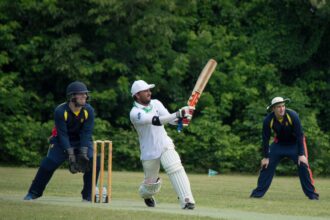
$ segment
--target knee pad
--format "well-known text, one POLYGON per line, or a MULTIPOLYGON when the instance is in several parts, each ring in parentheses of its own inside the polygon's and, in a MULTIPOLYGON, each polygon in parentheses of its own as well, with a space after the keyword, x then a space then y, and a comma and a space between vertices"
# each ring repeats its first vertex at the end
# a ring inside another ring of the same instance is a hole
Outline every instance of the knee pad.
POLYGON ((147 198, 151 198, 151 197, 159 192, 161 187, 161 180, 159 177, 156 182, 153 182, 153 183, 147 180, 146 180, 140 185, 139 189, 139 193, 141 197, 145 199, 147 198))
POLYGON ((163 167, 168 175, 172 174, 183 169, 180 158, 177 152, 173 149, 167 149, 161 156, 161 162, 163 167))

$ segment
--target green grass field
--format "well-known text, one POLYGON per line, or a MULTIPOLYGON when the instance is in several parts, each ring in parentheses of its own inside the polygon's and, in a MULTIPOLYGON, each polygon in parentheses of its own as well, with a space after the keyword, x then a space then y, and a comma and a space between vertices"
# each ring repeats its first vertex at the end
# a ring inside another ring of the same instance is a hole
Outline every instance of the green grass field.
POLYGON ((158 204, 156 208, 147 208, 139 197, 137 191, 139 185, 143 177, 143 172, 113 172, 113 195, 111 204, 94 204, 81 202, 80 192, 82 185, 82 174, 71 175, 68 170, 57 170, 51 180, 42 197, 34 201, 26 201, 22 200, 28 189, 37 169, 0 167, 0 219, 81 219, 268 219, 330 219, 330 178, 315 178, 316 187, 320 195, 320 201, 311 201, 306 198, 301 189, 298 177, 275 177, 269 191, 263 199, 249 199, 249 194, 256 184, 257 176, 237 175, 219 175, 211 177, 204 175, 189 174, 196 203, 196 210, 181 210, 173 189, 166 174, 161 174, 163 181, 161 192, 156 197, 158 204))

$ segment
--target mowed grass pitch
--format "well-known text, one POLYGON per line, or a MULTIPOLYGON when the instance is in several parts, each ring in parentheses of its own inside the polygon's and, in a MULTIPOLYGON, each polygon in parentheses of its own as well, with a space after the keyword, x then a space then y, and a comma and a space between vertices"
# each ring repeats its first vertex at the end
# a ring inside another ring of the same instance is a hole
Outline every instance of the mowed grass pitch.
POLYGON ((35 201, 23 201, 22 199, 26 193, 37 170, 30 168, 16 168, 0 167, 0 219, 215 219, 295 219, 330 219, 330 178, 315 178, 316 187, 320 195, 320 201, 309 201, 302 192, 298 177, 275 177, 271 187, 263 199, 249 199, 250 192, 256 185, 257 175, 219 175, 211 177, 200 174, 188 174, 191 181, 192 188, 197 204, 195 210, 181 210, 172 187, 166 174, 162 173, 163 185, 160 193, 156 197, 158 204, 157 208, 146 208, 142 200, 138 197, 137 189, 143 177, 143 172, 113 172, 113 196, 111 204, 93 204, 81 202, 80 192, 82 185, 82 174, 71 175, 68 170, 57 170, 45 191, 43 197, 35 201))

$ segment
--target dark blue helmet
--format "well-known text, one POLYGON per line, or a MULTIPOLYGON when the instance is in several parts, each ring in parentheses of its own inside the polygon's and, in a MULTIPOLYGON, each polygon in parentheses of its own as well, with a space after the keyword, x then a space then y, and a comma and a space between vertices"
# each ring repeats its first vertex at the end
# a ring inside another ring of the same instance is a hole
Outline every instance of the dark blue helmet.
POLYGON ((76 93, 87 93, 89 92, 85 84, 79 81, 75 81, 71 83, 67 86, 66 93, 66 95, 69 96, 76 93))

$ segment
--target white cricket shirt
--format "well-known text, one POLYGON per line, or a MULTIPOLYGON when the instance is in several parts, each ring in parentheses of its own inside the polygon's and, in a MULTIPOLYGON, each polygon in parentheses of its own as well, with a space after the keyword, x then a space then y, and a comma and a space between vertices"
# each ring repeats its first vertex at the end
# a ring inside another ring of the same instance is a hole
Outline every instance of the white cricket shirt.
POLYGON ((130 112, 130 119, 132 123, 137 131, 139 138, 141 155, 140 156, 141 160, 150 160, 155 159, 160 157, 165 148, 174 147, 172 139, 168 136, 166 131, 164 125, 158 126, 152 124, 152 117, 157 116, 171 115, 161 102, 153 98, 148 106, 144 106, 134 101, 133 107, 130 112))

